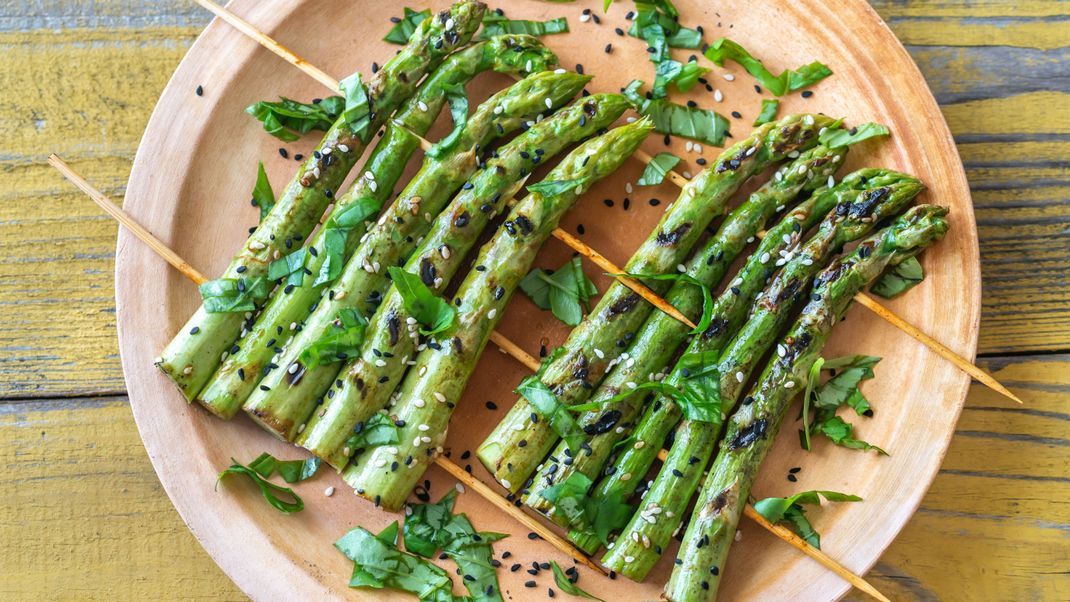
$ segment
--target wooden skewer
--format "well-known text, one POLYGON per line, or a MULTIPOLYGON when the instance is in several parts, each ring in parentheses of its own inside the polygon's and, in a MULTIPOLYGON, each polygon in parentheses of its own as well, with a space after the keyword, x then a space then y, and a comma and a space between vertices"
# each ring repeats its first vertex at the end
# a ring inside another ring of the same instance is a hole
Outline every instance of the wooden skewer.
POLYGON ((155 253, 177 269, 184 275, 198 285, 203 284, 208 279, 137 222, 104 194, 93 187, 56 154, 50 154, 47 162, 56 169, 69 181, 82 191, 102 209, 121 224, 134 233, 136 237, 146 243, 155 253))
MULTIPOLYGON (((876 301, 863 293, 858 293, 855 300, 953 364, 986 386, 1020 404, 1024 402, 986 372, 885 308, 876 301)), ((335 92, 339 89, 339 82, 292 52, 233 13, 209 0, 193 0, 198 4, 207 9, 246 35, 335 92)), ((645 291, 623 282, 664 312, 669 304, 640 283, 631 281, 642 287, 645 291)), ((689 181, 677 172, 669 170, 666 178, 681 188, 689 181)), ((650 155, 640 150, 634 155, 648 165, 653 160, 650 155)), ((694 328, 694 324, 677 311, 669 314, 694 328)), ((421 147, 426 150, 432 144, 421 137, 421 147)), ((555 230, 554 235, 569 244, 555 230)), ((582 249, 572 246, 577 252, 584 253, 582 249)), ((571 237, 574 242, 579 240, 571 237)))
MULTIPOLYGON (((206 278, 139 224, 128 214, 117 207, 105 196, 74 171, 56 155, 52 154, 47 161, 121 224, 188 278, 198 284, 205 282, 206 278)), ((605 575, 605 570, 563 538, 527 514, 447 458, 439 455, 434 462, 457 479, 560 550, 579 562, 605 575)), ((491 337, 502 342, 508 347, 507 352, 534 369, 538 369, 538 362, 520 348, 495 332, 491 337)))

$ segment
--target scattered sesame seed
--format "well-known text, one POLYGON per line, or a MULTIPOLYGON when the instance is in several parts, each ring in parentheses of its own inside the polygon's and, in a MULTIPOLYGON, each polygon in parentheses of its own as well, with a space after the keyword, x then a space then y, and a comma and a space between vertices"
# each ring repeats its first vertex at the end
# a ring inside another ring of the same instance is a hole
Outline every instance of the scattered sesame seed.
POLYGON ((329 486, 324 490, 324 494, 326 497, 330 497, 334 494, 335 490, 335 487, 333 486, 329 486))

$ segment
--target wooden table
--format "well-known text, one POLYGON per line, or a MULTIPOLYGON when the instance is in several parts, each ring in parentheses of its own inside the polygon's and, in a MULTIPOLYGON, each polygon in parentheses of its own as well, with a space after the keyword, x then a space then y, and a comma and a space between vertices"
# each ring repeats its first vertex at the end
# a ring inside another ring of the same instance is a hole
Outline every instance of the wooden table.
MULTIPOLYGON (((0 2, 0 128, 4 142, 0 160, 0 300, 4 326, 0 331, 0 538, 5 555, 0 567, 0 598, 242 598, 242 594, 213 563, 181 521, 155 477, 127 407, 114 330, 113 266, 116 225, 43 163, 49 152, 57 152, 113 198, 121 198, 138 140, 160 90, 208 18, 204 12, 185 0, 40 0, 32 3, 4 0, 0 2)), ((984 293, 979 362, 1027 401, 1019 408, 978 385, 973 388, 941 472, 914 518, 869 577, 895 599, 1068 599, 1070 592, 1070 162, 1070 5, 1047 0, 874 0, 874 5, 912 52, 944 109, 969 174, 980 232, 984 293)))

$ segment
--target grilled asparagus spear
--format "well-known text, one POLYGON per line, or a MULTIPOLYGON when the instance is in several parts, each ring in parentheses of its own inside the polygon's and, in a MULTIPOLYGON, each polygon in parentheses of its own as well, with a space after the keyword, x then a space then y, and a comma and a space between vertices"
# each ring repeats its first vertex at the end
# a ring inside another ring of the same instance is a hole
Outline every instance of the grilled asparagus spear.
MULTIPOLYGON (((531 169, 561 152, 568 146, 593 134, 615 121, 628 105, 622 96, 598 94, 580 100, 530 128, 527 132, 500 148, 483 171, 475 176, 440 219, 436 227, 405 266, 407 270, 421 276, 425 284, 441 292, 463 263, 464 257, 489 219, 519 187, 531 169)), ((299 443, 341 470, 353 450, 347 448, 346 441, 361 424, 388 403, 419 343, 413 336, 414 326, 397 290, 392 290, 371 319, 370 334, 363 346, 361 356, 342 370, 342 375, 328 392, 325 404, 315 411, 299 443)))
POLYGON ((834 262, 818 276, 809 302, 779 345, 783 351, 769 361, 747 399, 753 400, 736 411, 728 425, 724 441, 707 477, 678 555, 678 560, 664 591, 665 598, 677 602, 714 600, 728 550, 761 463, 768 452, 791 401, 806 386, 811 366, 818 357, 834 326, 844 315, 854 295, 876 279, 888 266, 913 256, 942 237, 947 230, 946 209, 929 204, 913 208, 894 223, 861 244, 850 254, 834 262))
MULTIPOLYGON (((363 167, 365 173, 344 196, 337 198, 330 217, 340 216, 357 203, 367 203, 370 199, 379 207, 388 199, 411 156, 419 147, 418 135, 426 134, 445 103, 447 87, 466 83, 481 72, 491 69, 500 72, 525 74, 544 70, 557 64, 556 57, 535 38, 524 35, 506 35, 473 45, 451 55, 427 79, 387 125, 384 134, 363 167)), ((311 274, 298 286, 285 286, 266 305, 253 326, 244 332, 238 343, 239 350, 228 357, 197 396, 197 401, 219 417, 230 419, 257 385, 261 372, 290 335, 290 325, 303 322, 322 295, 329 282, 319 282, 318 273, 329 255, 326 249, 328 228, 321 228, 305 247, 317 253, 308 257, 305 269, 311 274)), ((359 241, 379 213, 374 211, 361 223, 349 229, 339 270, 358 245, 359 241)))
MULTIPOLYGON (((769 219, 792 203, 801 191, 811 191, 824 184, 842 163, 847 147, 836 150, 818 146, 803 153, 791 163, 778 170, 777 174, 731 213, 717 231, 686 264, 686 273, 707 286, 716 286, 737 256, 769 219)), ((614 428, 603 429, 598 426, 609 422, 602 418, 611 412, 617 426, 630 425, 641 409, 640 404, 646 393, 638 392, 612 406, 585 413, 578 419, 579 424, 592 434, 583 453, 572 457, 565 442, 560 442, 546 460, 529 488, 525 503, 563 525, 566 520, 553 512, 553 504, 540 496, 542 491, 578 471, 595 481, 615 445, 625 435, 614 428)), ((591 396, 591 403, 603 402, 627 390, 629 384, 650 380, 648 375, 661 372, 688 335, 689 327, 664 312, 653 312, 639 330, 628 351, 591 396)), ((693 318, 702 312, 703 293, 691 282, 676 282, 664 298, 673 306, 693 318)))
MULTIPOLYGON (((477 153, 491 140, 520 127, 541 113, 564 103, 581 89, 590 78, 561 70, 536 74, 518 82, 483 103, 467 123, 453 149, 438 157, 428 156, 421 170, 372 229, 346 265, 342 274, 296 334, 269 366, 283 368, 269 370, 245 402, 244 409, 267 429, 290 441, 297 435, 320 397, 327 391, 341 369, 340 362, 313 364, 300 360, 302 353, 326 333, 342 308, 356 308, 366 315, 373 311, 389 286, 386 270, 405 261, 453 193, 477 168, 477 153)), ((491 215, 477 210, 479 205, 464 209, 475 213, 463 219, 448 213, 437 218, 440 224, 456 217, 461 221, 473 221, 471 227, 463 229, 474 237, 491 215)), ((510 173, 516 178, 523 160, 518 158, 516 167, 510 173)))
MULTIPOLYGON (((266 275, 268 265, 277 253, 286 254, 290 246, 302 244, 317 223, 330 201, 330 195, 337 190, 376 132, 399 105, 412 95, 419 81, 457 48, 467 43, 481 23, 486 6, 476 0, 460 0, 450 8, 425 20, 416 28, 407 45, 367 82, 367 91, 370 123, 356 133, 343 116, 333 124, 315 150, 283 192, 272 209, 231 262, 222 277, 230 279, 255 279, 266 275)), ((216 370, 224 353, 230 353, 243 327, 252 325, 251 315, 240 313, 209 313, 202 304, 154 363, 172 379, 187 399, 192 400, 216 370)))
POLYGON ((585 143, 571 153, 545 177, 547 182, 570 182, 574 184, 552 193, 531 192, 515 206, 504 226, 481 251, 475 263, 482 268, 471 271, 461 285, 456 296, 457 318, 441 345, 419 352, 401 387, 401 403, 391 410, 394 420, 401 425, 399 443, 371 448, 356 456, 344 474, 345 480, 361 495, 391 510, 398 510, 445 441, 448 423, 453 407, 459 400, 494 327, 498 322, 513 291, 529 270, 539 249, 563 216, 593 183, 614 172, 638 147, 653 127, 647 118, 612 130, 585 143))
MULTIPOLYGON (((804 296, 814 277, 839 248, 870 233, 877 222, 901 212, 924 188, 915 178, 891 171, 867 169, 850 174, 840 185, 822 193, 837 196, 837 201, 812 238, 803 245, 787 251, 780 261, 787 260, 762 293, 745 324, 721 353, 701 337, 694 338, 685 353, 710 357, 709 363, 715 364, 722 414, 730 413, 753 369, 775 340, 788 320, 793 305, 804 296)), ((720 425, 687 420, 680 424, 668 458, 641 502, 641 510, 629 521, 614 547, 602 560, 605 565, 633 579, 641 580, 655 563, 674 532, 708 462, 721 430, 720 425), (655 508, 664 515, 653 521, 647 519, 655 508)), ((674 424, 681 413, 671 399, 659 398, 660 410, 652 414, 652 421, 674 424)), ((679 364, 668 378, 671 385, 681 385, 688 376, 679 364)), ((648 445, 660 447, 661 441, 649 441, 648 445)))
MULTIPOLYGON (((806 150, 816 145, 819 131, 833 124, 831 119, 818 115, 796 115, 758 127, 752 135, 726 150, 713 165, 689 182, 653 232, 626 265, 626 271, 633 273, 664 273, 675 268, 686 256, 712 220, 723 212, 730 196, 755 173, 784 159, 789 153, 806 150)), ((547 366, 541 379, 565 406, 584 401, 622 351, 628 340, 651 312, 652 306, 642 302, 639 295, 622 284, 614 283, 603 296, 595 308, 571 334, 564 346, 565 352, 547 366)), ((478 450, 478 457, 500 483, 509 482, 513 491, 519 490, 558 439, 546 420, 533 422, 533 406, 521 397, 478 450)), ((652 281, 645 283, 660 294, 667 288, 662 281, 652 281)))

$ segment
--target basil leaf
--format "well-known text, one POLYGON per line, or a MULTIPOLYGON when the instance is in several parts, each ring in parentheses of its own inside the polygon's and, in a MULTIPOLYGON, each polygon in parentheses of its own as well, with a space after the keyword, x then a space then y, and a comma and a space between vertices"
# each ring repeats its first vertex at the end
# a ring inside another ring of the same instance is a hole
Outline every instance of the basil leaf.
POLYGON ((341 97, 334 96, 310 103, 302 103, 282 96, 278 102, 262 101, 249 106, 244 110, 261 122, 265 130, 271 135, 284 141, 296 141, 302 135, 314 130, 327 131, 341 113, 344 103, 341 97))
POLYGON ((591 180, 591 176, 584 176, 579 178, 566 180, 556 180, 548 181, 546 180, 526 186, 529 192, 536 192, 545 197, 550 197, 557 196, 574 189, 584 186, 591 180))
POLYGON ((220 278, 203 283, 198 287, 206 311, 210 313, 229 313, 254 311, 259 303, 266 299, 272 289, 268 280, 264 278, 247 279, 243 278, 234 279, 220 278))
POLYGON ((821 408, 834 409, 847 405, 855 409, 859 415, 863 415, 872 408, 859 389, 860 382, 874 378, 874 374, 872 369, 882 358, 874 356, 856 355, 836 358, 824 361, 823 369, 836 372, 831 378, 818 388, 817 393, 816 405, 821 408))
POLYGON ((634 507, 626 503, 623 494, 615 494, 609 497, 598 499, 593 499, 587 495, 593 484, 592 480, 581 472, 574 472, 564 480, 553 485, 542 492, 541 497, 554 504, 556 512, 563 516, 573 529, 594 533, 603 544, 608 544, 611 533, 624 527, 635 511, 634 507))
POLYGON ((289 254, 271 262, 268 267, 268 279, 275 281, 286 278, 285 284, 299 286, 302 284, 305 273, 305 264, 309 254, 307 248, 301 248, 289 254))
POLYGON ((680 158, 668 152, 660 152, 647 164, 641 176, 636 183, 640 186, 651 186, 661 184, 664 180, 668 172, 672 170, 680 161, 680 158))
POLYGON ((720 38, 712 43, 703 55, 719 66, 724 66, 725 60, 731 60, 739 64, 764 87, 777 96, 809 86, 832 74, 832 70, 818 61, 803 66, 795 70, 786 69, 779 76, 774 76, 762 63, 739 44, 727 38, 720 38))
POLYGON ((447 84, 443 86, 453 122, 453 128, 450 133, 432 146, 426 153, 433 158, 440 158, 455 147, 467 123, 469 103, 464 88, 458 84, 447 84))
POLYGON ((265 480, 256 470, 238 463, 232 457, 232 465, 219 474, 217 482, 227 476, 233 474, 245 475, 255 483, 268 503, 281 512, 289 514, 301 511, 304 506, 300 497, 291 489, 276 485, 265 480))
POLYGON ((259 162, 257 179, 252 192, 252 204, 258 207, 260 215, 259 222, 261 223, 275 205, 275 197, 262 162, 259 162))
POLYGON ((404 16, 394 25, 383 39, 388 42, 400 45, 405 45, 408 41, 412 34, 423 20, 431 16, 430 10, 414 11, 408 7, 404 7, 404 16))
POLYGON ((820 498, 824 497, 827 501, 836 502, 852 502, 863 501, 859 496, 831 491, 818 490, 802 492, 786 498, 765 498, 754 503, 755 510, 771 523, 786 522, 794 527, 795 531, 809 543, 816 548, 820 549, 820 537, 806 518, 803 504, 820 505, 820 498))
POLYGON ((568 408, 558 400, 555 394, 542 382, 538 374, 524 378, 515 391, 522 396, 530 403, 537 414, 547 421, 552 429, 568 446, 573 453, 577 452, 585 437, 585 433, 570 414, 568 408))
POLYGON ((496 36, 510 34, 525 34, 535 36, 541 36, 560 33, 568 33, 569 29, 566 18, 562 17, 543 22, 527 20, 513 20, 489 11, 483 18, 483 30, 479 39, 486 40, 496 36))
POLYGON ((316 457, 309 458, 302 460, 283 461, 277 459, 265 452, 247 466, 265 478, 270 478, 276 470, 286 483, 292 483, 308 479, 315 475, 321 463, 320 459, 316 457))
POLYGON ((729 126, 729 121, 723 116, 713 111, 680 105, 663 99, 648 100, 637 91, 643 82, 634 79, 622 92, 636 107, 638 112, 651 118, 658 133, 680 136, 717 146, 722 146, 729 126))
POLYGON ((359 225, 378 214, 381 208, 381 202, 377 199, 370 197, 362 197, 348 202, 345 207, 330 217, 324 226, 324 247, 322 251, 325 255, 313 286, 318 286, 335 280, 341 273, 344 266, 346 250, 349 235, 359 225))
POLYGON ((412 513, 405 518, 403 529, 405 547, 407 551, 429 558, 448 543, 451 537, 444 531, 453 517, 452 511, 456 500, 456 490, 451 490, 436 504, 418 504, 410 506, 412 513))
POLYGON ((370 105, 366 89, 362 81, 360 73, 356 73, 342 80, 339 84, 340 89, 343 93, 345 100, 341 117, 345 122, 350 131, 365 141, 370 137, 369 127, 371 122, 370 113, 370 105))
POLYGON ((775 120, 779 107, 780 101, 776 99, 763 99, 762 102, 759 114, 753 124, 755 127, 775 120))
POLYGON ((639 384, 608 399, 568 406, 569 412, 589 412, 622 401, 639 392, 652 391, 668 398, 678 405, 685 418, 692 421, 718 425, 723 422, 722 403, 720 396, 719 374, 712 367, 695 376, 682 378, 679 385, 664 381, 650 381, 639 384))
POLYGON ((519 284, 522 291, 529 296, 540 309, 552 311, 554 316, 569 326, 577 326, 581 321, 585 310, 589 309, 589 299, 598 293, 594 283, 583 273, 580 257, 574 257, 553 273, 537 268, 533 269, 519 284))
POLYGON ((452 602, 452 582, 446 571, 423 559, 400 551, 397 547, 357 526, 335 542, 335 547, 355 563, 349 586, 378 589, 391 588, 415 594, 422 600, 437 602, 452 602))
POLYGON ((844 147, 872 138, 889 136, 890 132, 885 125, 869 122, 858 126, 846 129, 839 128, 827 129, 819 135, 820 143, 832 149, 844 147))
POLYGON ((852 407, 858 415, 867 416, 872 414, 872 407, 860 390, 860 382, 874 377, 872 369, 881 358, 873 356, 856 355, 826 360, 820 357, 811 368, 805 393, 802 412, 803 427, 800 432, 800 442, 803 449, 811 450, 811 433, 823 434, 834 444, 844 447, 887 454, 883 449, 852 437, 854 426, 836 415, 837 410, 844 406, 852 407), (820 373, 822 369, 833 371, 833 375, 824 383, 820 384, 820 373), (814 416, 811 421, 811 407, 814 407, 814 416))
POLYGON ((892 268, 883 274, 871 288, 870 292, 887 299, 896 297, 904 293, 923 281, 925 276, 923 267, 916 257, 910 257, 892 268))
POLYGON ((358 310, 349 308, 341 308, 330 326, 318 339, 303 350, 299 357, 299 361, 307 370, 318 366, 346 360, 359 355, 365 338, 367 321, 358 310))
POLYGON ((399 443, 399 428, 389 416, 381 412, 376 412, 372 417, 356 426, 353 434, 348 437, 344 447, 350 450, 350 455, 354 455, 367 448, 399 443))
POLYGON ((689 274, 681 273, 659 274, 631 273, 609 274, 613 277, 624 276, 637 279, 656 280, 681 281, 698 287, 703 297, 703 310, 699 321, 690 334, 698 334, 706 331, 712 323, 714 306, 712 292, 709 286, 689 274))
POLYGON ((801 438, 803 450, 811 451, 810 422, 810 405, 816 398, 815 390, 819 385, 821 369, 825 361, 823 357, 818 357, 811 366, 808 372, 807 385, 804 391, 804 395, 802 405, 802 417, 803 427, 801 430, 801 438))
POLYGON ((587 592, 575 585, 559 566, 555 561, 551 560, 550 563, 556 585, 564 592, 571 595, 588 599, 604 602, 603 600, 587 592))
POLYGON ((445 331, 453 324, 456 312, 452 306, 429 289, 418 276, 410 273, 401 268, 391 266, 388 271, 394 285, 401 297, 404 308, 420 325, 420 333, 429 336, 445 331))
POLYGON ((853 438, 853 426, 838 416, 832 415, 812 425, 814 429, 819 433, 826 436, 831 442, 838 446, 865 451, 875 451, 881 455, 888 455, 885 450, 861 440, 853 438))

